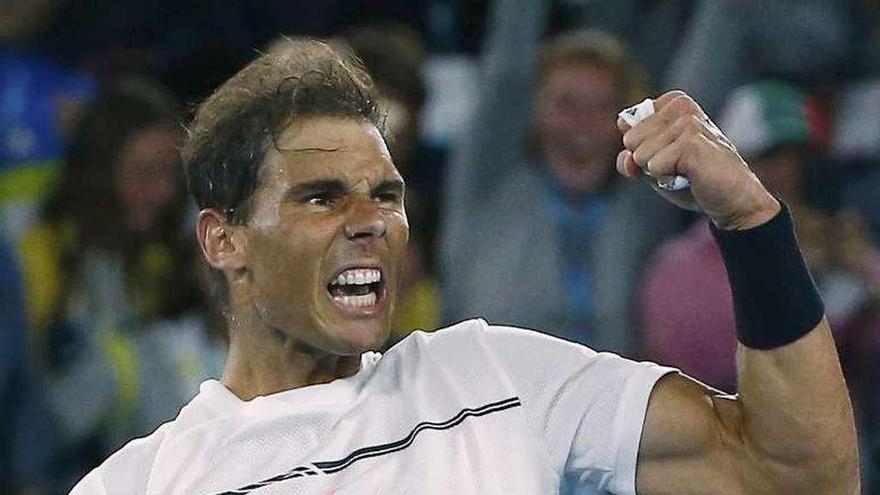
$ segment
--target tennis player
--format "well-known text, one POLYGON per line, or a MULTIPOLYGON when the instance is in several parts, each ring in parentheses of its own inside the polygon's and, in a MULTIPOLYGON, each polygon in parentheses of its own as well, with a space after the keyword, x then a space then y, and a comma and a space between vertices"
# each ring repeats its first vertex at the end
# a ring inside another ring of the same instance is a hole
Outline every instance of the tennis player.
POLYGON ((618 157, 617 170, 629 178, 685 176, 691 189, 663 194, 676 204, 704 211, 723 254, 733 291, 739 336, 739 396, 726 395, 664 366, 630 360, 526 330, 471 320, 431 333, 415 332, 382 355, 377 353, 389 333, 408 233, 403 182, 389 155, 369 76, 357 64, 318 42, 300 40, 259 58, 224 84, 199 109, 183 153, 190 189, 200 209, 196 232, 205 258, 214 271, 217 302, 225 309, 230 333, 229 358, 221 381, 209 380, 178 416, 148 437, 132 441, 78 483, 73 494, 215 495, 346 494, 775 494, 858 494, 859 478, 853 415, 823 305, 800 254, 787 208, 765 190, 734 148, 691 98, 677 90, 656 98, 655 113, 633 127, 618 120, 625 148, 618 157))

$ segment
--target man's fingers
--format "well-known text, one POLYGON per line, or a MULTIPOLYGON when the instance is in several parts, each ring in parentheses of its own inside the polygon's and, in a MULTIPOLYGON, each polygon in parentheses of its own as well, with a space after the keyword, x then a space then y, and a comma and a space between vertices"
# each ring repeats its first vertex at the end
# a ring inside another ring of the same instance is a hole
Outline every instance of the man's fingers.
POLYGON ((696 102, 682 91, 674 90, 659 96, 654 102, 655 113, 643 119, 636 125, 631 127, 620 117, 617 122, 618 127, 623 133, 623 142, 625 150, 619 154, 617 165, 618 171, 627 177, 641 176, 643 169, 656 178, 666 178, 679 174, 687 175, 687 164, 679 163, 686 156, 686 149, 699 141, 712 141, 718 138, 712 130, 713 125, 701 108, 696 102))
POLYGON ((665 147, 675 141, 675 140, 681 132, 674 124, 666 126, 656 134, 648 136, 633 152, 633 158, 637 164, 644 167, 652 157, 665 147))
POLYGON ((645 164, 645 168, 652 177, 659 178, 664 178, 673 176, 681 172, 679 169, 679 162, 682 156, 683 150, 690 138, 688 135, 680 135, 676 140, 663 148, 649 159, 645 164))
POLYGON ((697 115, 690 113, 685 114, 667 113, 667 118, 678 117, 672 122, 665 122, 651 134, 646 135, 633 151, 633 158, 639 166, 646 169, 649 161, 668 146, 684 137, 691 136, 703 136, 710 140, 716 140, 717 137, 707 121, 697 115))
POLYGON ((628 149, 635 151, 642 143, 646 139, 659 133, 666 132, 682 115, 701 111, 690 98, 682 94, 683 96, 668 100, 666 106, 662 109, 640 121, 639 124, 624 132, 623 138, 624 146, 628 149))
POLYGON ((642 169, 637 165, 633 159, 632 154, 629 150, 623 150, 618 153, 616 164, 617 171, 622 175, 628 178, 638 177, 642 173, 642 169))
POLYGON ((642 120, 639 124, 631 128, 623 134, 623 143, 625 148, 634 151, 648 138, 660 132, 671 123, 668 115, 664 116, 656 113, 642 120))

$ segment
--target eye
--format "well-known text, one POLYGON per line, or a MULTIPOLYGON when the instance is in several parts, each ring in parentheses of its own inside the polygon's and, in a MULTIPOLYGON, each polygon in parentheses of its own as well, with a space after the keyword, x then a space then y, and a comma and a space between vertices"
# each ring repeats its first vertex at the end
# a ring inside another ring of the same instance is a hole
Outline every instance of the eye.
POLYGON ((305 198, 305 202, 310 205, 322 207, 330 207, 334 206, 335 202, 335 198, 331 194, 325 193, 318 193, 310 195, 305 198))

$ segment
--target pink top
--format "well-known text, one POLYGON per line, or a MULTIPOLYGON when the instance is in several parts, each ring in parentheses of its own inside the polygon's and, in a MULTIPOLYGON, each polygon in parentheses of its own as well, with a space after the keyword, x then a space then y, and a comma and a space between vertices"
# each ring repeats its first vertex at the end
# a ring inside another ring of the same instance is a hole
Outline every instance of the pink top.
POLYGON ((641 316, 646 349, 650 358, 679 367, 682 371, 715 387, 730 389, 735 382, 734 358, 736 347, 736 337, 730 288, 719 250, 712 237, 706 222, 698 221, 685 234, 662 245, 647 265, 641 288, 641 316))

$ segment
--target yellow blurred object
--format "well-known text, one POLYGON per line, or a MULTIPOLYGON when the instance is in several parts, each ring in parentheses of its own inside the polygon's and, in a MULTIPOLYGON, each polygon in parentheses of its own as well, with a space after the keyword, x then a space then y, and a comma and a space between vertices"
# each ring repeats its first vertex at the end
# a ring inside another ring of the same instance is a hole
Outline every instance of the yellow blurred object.
POLYGON ((139 394, 139 375, 136 350, 130 337, 117 330, 101 331, 98 341, 102 351, 113 372, 116 385, 116 397, 115 406, 109 420, 123 422, 136 410, 139 394))
POLYGON ((24 200, 38 202, 43 200, 47 192, 51 190, 57 180, 59 168, 58 162, 54 160, 28 163, 24 165, 14 167, 0 174, 0 204, 10 201, 19 201, 24 200))
POLYGON ((53 316, 57 298, 60 297, 60 288, 62 273, 60 265, 62 252, 73 239, 72 228, 59 228, 49 224, 38 224, 24 233, 19 240, 19 258, 21 262, 22 276, 25 294, 25 303, 29 326, 38 347, 45 343, 45 332, 53 316))
POLYGON ((391 338, 394 342, 398 341, 414 330, 434 331, 439 323, 439 289, 437 281, 432 278, 424 278, 417 281, 402 293, 397 308, 391 338))

